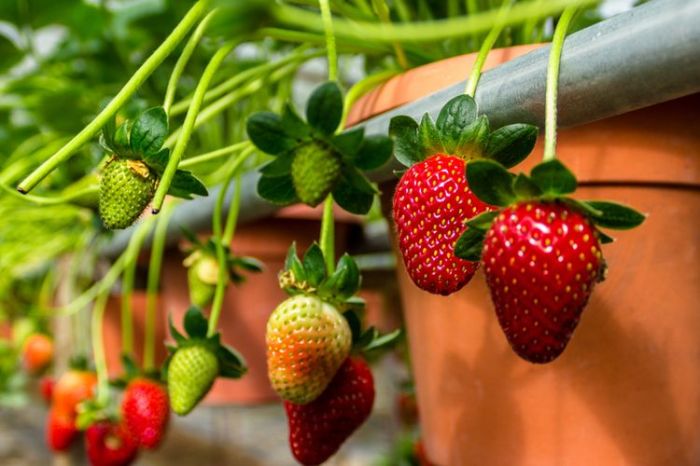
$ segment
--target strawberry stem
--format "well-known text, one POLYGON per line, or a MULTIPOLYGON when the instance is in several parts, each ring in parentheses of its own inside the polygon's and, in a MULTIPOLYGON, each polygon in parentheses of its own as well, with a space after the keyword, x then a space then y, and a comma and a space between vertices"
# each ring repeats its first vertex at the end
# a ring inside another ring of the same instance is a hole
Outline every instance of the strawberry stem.
POLYGON ((155 365, 155 322, 158 294, 158 289, 160 281, 162 262, 168 225, 171 217, 174 211, 174 206, 180 202, 177 200, 173 200, 165 204, 162 215, 158 220, 155 230, 152 243, 147 282, 147 296, 145 322, 144 337, 143 368, 147 371, 153 370, 155 365))
POLYGON ((576 6, 570 6, 562 14, 556 27, 551 45, 547 74, 546 91, 546 110, 545 133, 545 144, 543 161, 549 161, 556 158, 557 118, 557 104, 558 82, 562 50, 568 28, 577 11, 576 6))
POLYGON ((239 171, 246 159, 255 152, 255 148, 251 145, 240 154, 230 169, 218 195, 212 219, 212 228, 214 235, 218 266, 218 278, 208 324, 207 336, 210 337, 217 333, 218 322, 223 305, 224 296, 229 279, 228 275, 229 269, 223 244, 230 244, 233 239, 240 205, 241 192, 240 185, 240 179, 237 180, 233 196, 227 216, 225 233, 222 234, 222 218, 224 201, 230 184, 239 171))
POLYGON ((217 7, 204 17, 188 40, 172 71, 167 87, 163 107, 167 115, 170 113, 170 109, 173 103, 176 89, 180 78, 185 68, 213 17, 220 11, 217 7))
POLYGON ((185 16, 165 40, 148 58, 127 82, 124 86, 102 111, 81 131, 60 149, 25 178, 16 189, 22 193, 26 193, 30 191, 56 168, 71 157, 76 151, 96 135, 100 130, 119 110, 155 70, 170 54, 179 44, 208 8, 209 0, 203 0, 195 3, 185 16))
POLYGON ((329 276, 335 271, 335 251, 334 228, 333 196, 329 194, 324 203, 324 206, 319 243, 320 241, 320 247, 325 259, 327 272, 329 276))
MULTIPOLYGON (((386 24, 391 24, 390 12, 385 0, 373 0, 374 9, 380 21, 386 24)), ((392 44, 399 66, 405 70, 409 68, 409 64, 405 53, 399 41, 394 41, 392 44)))
POLYGON ((334 34, 332 13, 330 7, 329 0, 319 0, 323 25, 325 34, 326 48, 328 60, 328 75, 330 81, 337 81, 337 71, 338 63, 335 38, 334 34))
POLYGON ((339 127, 341 129, 345 128, 349 113, 355 103, 361 97, 380 84, 401 73, 397 70, 387 70, 366 77, 355 83, 349 90, 345 96, 344 101, 342 118, 339 127))
POLYGON ((244 149, 251 147, 251 142, 246 140, 246 141, 239 142, 229 146, 202 154, 190 157, 184 160, 180 163, 179 167, 183 169, 187 169, 198 164, 211 161, 221 157, 232 155, 244 149))
POLYGON ((495 24, 484 40, 478 53, 476 60, 473 65, 465 90, 465 94, 474 97, 481 74, 482 69, 486 59, 502 31, 505 25, 505 21, 508 13, 511 7, 511 0, 504 0, 499 11, 495 24))
POLYGON ((181 158, 189 142, 191 136, 195 127, 196 120, 202 105, 205 94, 215 74, 224 60, 233 49, 236 43, 229 42, 217 50, 205 69, 199 82, 195 90, 191 104, 185 118, 182 129, 160 181, 153 200, 153 213, 155 214, 159 212, 177 169, 181 158))
POLYGON ((98 382, 97 385, 97 401, 102 405, 106 404, 109 396, 109 378, 104 346, 103 329, 103 323, 106 304, 109 294, 108 289, 101 292, 95 299, 92 311, 91 325, 93 354, 98 382))

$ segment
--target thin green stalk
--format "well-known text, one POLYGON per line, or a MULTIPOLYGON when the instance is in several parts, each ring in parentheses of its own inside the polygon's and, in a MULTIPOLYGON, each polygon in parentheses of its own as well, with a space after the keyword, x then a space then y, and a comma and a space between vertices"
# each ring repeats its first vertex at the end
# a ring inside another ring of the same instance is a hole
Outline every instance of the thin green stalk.
MULTIPOLYGON (((463 17, 408 23, 381 24, 372 22, 352 21, 338 18, 334 22, 335 36, 343 41, 347 39, 356 39, 390 43, 397 41, 404 43, 415 42, 430 42, 469 35, 490 30, 496 24, 499 12, 491 10, 463 17)), ((550 0, 542 5, 535 5, 531 2, 525 2, 514 5, 506 21, 505 26, 518 24, 534 17, 544 17, 557 14, 570 5, 582 6, 595 4, 599 0, 550 0)), ((323 26, 318 26, 317 15, 312 12, 279 3, 273 11, 277 19, 282 23, 310 30, 322 30, 323 26)))
POLYGON ((234 192, 229 208, 222 238, 222 243, 228 245, 230 244, 233 239, 240 209, 242 191, 241 180, 241 175, 237 174, 234 180, 234 192))
POLYGON ((133 300, 132 302, 136 270, 138 261, 138 253, 126 264, 122 280, 121 307, 121 350, 123 354, 133 355, 134 349, 133 340, 133 300))
POLYGON ((210 22, 219 11, 216 7, 206 15, 199 24, 192 35, 188 40, 183 50, 174 67, 167 86, 166 93, 163 106, 165 110, 166 114, 170 115, 170 109, 172 105, 179 80, 186 66, 200 41, 210 22))
POLYGON ((104 346, 103 327, 104 315, 107 301, 109 294, 108 290, 104 290, 96 297, 92 311, 91 327, 93 354, 97 377, 97 402, 105 406, 109 398, 109 378, 104 346))
POLYGON ((162 266, 162 262, 167 232, 169 222, 175 207, 179 202, 174 200, 165 204, 156 226, 152 242, 147 281, 147 299, 144 332, 144 342, 143 367, 145 371, 152 371, 155 366, 155 331, 158 291, 160 280, 162 266))
POLYGON ((319 243, 326 262, 326 268, 329 276, 333 273, 335 268, 335 248, 333 199, 332 195, 329 194, 324 203, 324 206, 319 243))
POLYGON ((504 27, 504 23, 511 6, 511 0, 504 0, 499 13, 499 17, 495 25, 484 40, 482 44, 473 67, 465 89, 465 94, 474 97, 481 74, 482 69, 488 55, 502 31, 504 27))
POLYGON ((71 155, 96 135, 100 130, 117 112, 140 87, 146 80, 177 46, 207 9, 209 0, 200 0, 193 6, 172 32, 141 66, 119 92, 99 114, 82 130, 57 152, 44 162, 21 182, 17 188, 18 192, 25 193, 30 191, 59 165, 69 159, 71 155))
POLYGON ((333 27, 333 21, 332 14, 330 9, 329 0, 319 0, 324 31, 325 33, 326 45, 328 60, 328 72, 329 80, 333 81, 337 80, 337 56, 336 45, 333 27))
POLYGON ((399 74, 400 70, 387 70, 367 77, 359 81, 352 86, 345 96, 344 100, 343 113, 339 128, 345 128, 347 120, 347 118, 352 107, 358 99, 377 86, 395 76, 399 74))
MULTIPOLYGON (((390 12, 385 0, 373 0, 373 5, 379 19, 386 24, 391 24, 390 12)), ((404 70, 409 68, 409 64, 404 51, 399 41, 396 41, 392 43, 399 66, 404 70)))
POLYGON ((49 197, 38 196, 27 194, 22 195, 13 189, 3 184, 0 184, 1 189, 12 196, 38 205, 45 205, 43 206, 53 205, 66 204, 86 196, 97 193, 100 187, 96 185, 87 187, 78 191, 73 192, 66 194, 49 197))
POLYGON ((556 27, 551 46, 547 73, 546 92, 545 144, 543 161, 549 161, 556 158, 557 118, 557 102, 559 71, 562 51, 568 28, 577 11, 577 7, 570 7, 563 12, 556 27))
POLYGON ((191 105, 187 113, 183 126, 182 131, 172 152, 165 170, 160 181, 153 200, 153 208, 152 210, 154 214, 159 212, 179 164, 181 158, 189 142, 191 136, 206 92, 216 72, 228 54, 233 50, 235 43, 230 42, 218 49, 208 64, 195 90, 191 105))
POLYGON ((229 146, 202 154, 190 157, 184 160, 180 164, 180 168, 187 169, 202 163, 205 163, 229 155, 234 154, 251 146, 251 141, 242 141, 229 146))

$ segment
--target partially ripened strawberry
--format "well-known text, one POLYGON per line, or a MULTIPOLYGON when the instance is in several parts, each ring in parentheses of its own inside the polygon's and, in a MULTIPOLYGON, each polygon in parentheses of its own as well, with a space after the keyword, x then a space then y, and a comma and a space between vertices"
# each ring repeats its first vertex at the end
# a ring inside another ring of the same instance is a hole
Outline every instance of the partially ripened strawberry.
POLYGON ((107 163, 102 170, 100 179, 99 202, 99 214, 106 228, 111 229, 124 229, 131 225, 141 214, 153 198, 157 183, 157 175, 142 161, 123 158, 114 155, 107 163))
POLYGON ((470 280, 478 267, 478 263, 466 261, 454 255, 454 245, 466 228, 465 221, 485 211, 489 207, 477 198, 470 190, 465 177, 465 160, 456 156, 437 154, 411 166, 397 185, 393 200, 393 217, 396 228, 400 250, 409 276, 420 289, 436 294, 447 295, 459 290, 470 280))
POLYGON ((219 373, 220 368, 218 358, 210 348, 202 344, 195 343, 188 346, 178 348, 171 358, 168 369, 168 391, 170 398, 170 406, 177 415, 187 415, 208 392, 219 373))
POLYGON ((52 408, 49 412, 46 423, 46 428, 45 432, 47 444, 51 450, 56 452, 65 451, 69 448, 79 433, 75 423, 75 417, 52 408))
POLYGON ((375 396, 374 383, 371 371, 363 359, 347 358, 331 382, 323 393, 313 401, 304 405, 298 405, 285 401, 284 405, 288 418, 290 447, 295 458, 304 466, 318 465, 324 462, 338 450, 343 443, 356 429, 362 425, 371 413, 375 396))
POLYGON ((516 353, 530 362, 545 363, 557 358, 566 347, 596 282, 601 279, 604 266, 597 232, 589 220, 580 212, 560 202, 525 201, 504 209, 494 220, 484 239, 482 259, 488 284, 500 324, 510 344, 516 353))
POLYGON ((70 369, 59 377, 54 386, 52 397, 52 404, 53 408, 62 414, 69 416, 76 416, 78 404, 93 397, 97 382, 97 378, 94 372, 82 370, 70 369))
POLYGON ((138 442, 133 438, 124 424, 108 421, 101 421, 91 425, 85 432, 85 438, 86 452, 91 465, 94 466, 126 466, 132 463, 136 458, 138 451, 138 442))
POLYGON ((144 378, 136 378, 129 383, 124 393, 121 406, 122 417, 129 431, 142 448, 153 449, 158 447, 164 435, 168 423, 170 412, 168 395, 165 387, 158 382, 144 378))
POLYGON ((314 141, 304 144, 295 150, 291 168, 291 175, 295 190, 300 200, 307 205, 315 206, 325 199, 333 188, 341 170, 340 155, 319 143, 314 141))
POLYGON ((268 373, 272 386, 282 399, 299 404, 309 403, 320 395, 330 382, 349 353, 352 341, 351 332, 347 322, 334 306, 315 296, 307 295, 297 295, 287 299, 277 307, 268 320, 266 333, 268 373))
POLYGON ((53 358, 53 342, 51 338, 43 334, 36 333, 29 336, 24 342, 22 349, 22 363, 26 370, 31 374, 35 375, 40 373, 46 369, 51 363, 53 358))

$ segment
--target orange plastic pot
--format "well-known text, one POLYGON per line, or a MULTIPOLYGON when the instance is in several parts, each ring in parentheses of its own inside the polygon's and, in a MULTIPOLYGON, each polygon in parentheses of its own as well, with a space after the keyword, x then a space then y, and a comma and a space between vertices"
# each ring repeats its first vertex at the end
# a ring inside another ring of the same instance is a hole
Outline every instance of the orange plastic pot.
MULTIPOLYGON (((242 379, 218 379, 205 399, 204 404, 255 404, 277 401, 278 397, 271 387, 267 377, 265 334, 267 319, 278 304, 288 297, 279 287, 278 274, 283 267, 288 248, 295 241, 300 255, 317 238, 320 230, 320 210, 296 206, 281 210, 275 217, 240 226, 237 230, 231 248, 235 255, 252 256, 263 262, 264 270, 260 273, 246 274, 245 283, 229 287, 226 293, 219 324, 223 342, 236 348, 246 359, 249 370, 242 379)), ((189 296, 186 270, 182 264, 184 256, 173 252, 166 255, 162 283, 162 293, 165 310, 173 315, 173 319, 178 327, 189 304, 189 296)), ((340 223, 336 224, 336 245, 344 248, 350 225, 357 218, 339 214, 340 223)))
MULTIPOLYGON (((429 460, 440 466, 477 466, 700 465, 700 232, 700 95, 696 95, 559 132, 558 156, 576 173, 582 185, 576 194, 582 198, 612 199, 634 206, 650 215, 640 229, 614 233, 619 241, 603 247, 609 268, 607 280, 598 285, 567 350, 558 360, 546 365, 532 365, 518 358, 509 347, 499 327, 483 276, 479 274, 461 291, 446 298, 425 293, 414 286, 400 263, 398 273, 412 354, 424 444, 429 460)), ((452 71, 454 59, 409 72, 365 98, 355 115, 356 121, 396 106, 436 90, 435 84, 422 78, 426 73, 439 77, 452 71), (371 102, 383 103, 375 109, 371 102)), ((527 170, 542 157, 541 140, 531 157, 518 169, 527 170)), ((473 57, 462 57, 458 68, 466 72, 473 57)), ((492 57, 509 55, 501 50, 492 57)))

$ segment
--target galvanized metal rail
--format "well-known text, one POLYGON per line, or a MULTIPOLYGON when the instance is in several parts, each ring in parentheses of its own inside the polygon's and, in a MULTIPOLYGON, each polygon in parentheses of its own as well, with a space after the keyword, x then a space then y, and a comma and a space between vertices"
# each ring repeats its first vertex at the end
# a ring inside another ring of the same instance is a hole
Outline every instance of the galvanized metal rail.
MULTIPOLYGON (((700 92, 700 0, 655 0, 613 17, 569 36, 563 49, 559 90, 559 123, 563 126, 575 126, 687 95, 700 92)), ((549 50, 547 45, 487 72, 482 76, 476 96, 480 111, 486 114, 494 127, 516 122, 527 122, 543 127, 544 117, 546 72, 549 50)), ((418 118, 427 112, 435 116, 445 102, 463 91, 465 83, 458 83, 429 96, 363 122, 367 134, 386 133, 392 116, 403 114, 418 118)), ((180 224, 194 231, 209 228, 218 187, 208 197, 190 201, 176 208, 168 234, 168 241, 175 241, 180 235, 180 224)), ((270 215, 277 209, 258 197, 255 188, 259 174, 249 173, 242 178, 242 207, 239 221, 246 222, 270 215)), ((113 256, 125 248, 132 230, 126 230, 116 235, 103 251, 104 255, 113 256)), ((390 180, 397 165, 388 164, 370 175, 374 181, 390 180)))

